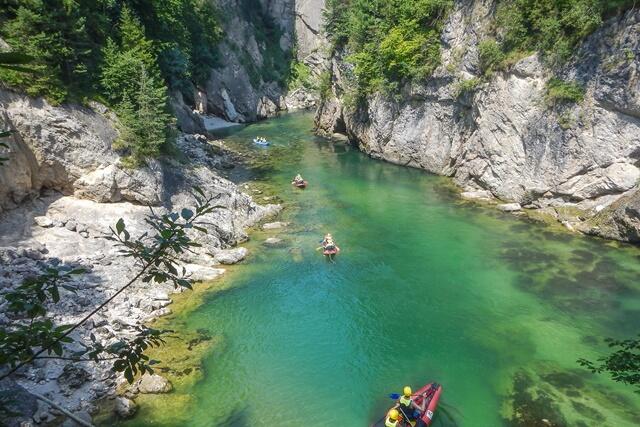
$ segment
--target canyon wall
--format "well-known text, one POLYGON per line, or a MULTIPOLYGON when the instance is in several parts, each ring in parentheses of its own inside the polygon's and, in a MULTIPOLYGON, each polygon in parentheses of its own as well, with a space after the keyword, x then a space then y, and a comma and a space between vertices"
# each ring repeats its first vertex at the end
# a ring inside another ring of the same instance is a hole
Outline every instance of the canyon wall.
POLYGON ((396 97, 377 94, 368 97, 364 105, 352 105, 344 100, 354 71, 344 57, 349 52, 337 51, 328 61, 332 76, 332 91, 321 104, 316 117, 317 129, 322 134, 344 133, 364 152, 373 157, 451 177, 472 197, 492 198, 546 211, 570 227, 588 233, 635 242, 639 240, 638 190, 640 147, 640 11, 632 10, 607 22, 580 45, 569 63, 552 73, 535 53, 522 59, 506 71, 496 73, 486 81, 479 80, 478 43, 489 36, 495 8, 493 2, 464 0, 455 2, 454 10, 448 16, 442 36, 442 63, 425 83, 408 85, 396 97), (547 81, 553 77, 575 81, 587 89, 584 101, 577 104, 550 105, 545 99, 547 81), (470 90, 460 91, 462 82, 477 79, 478 84, 470 90))

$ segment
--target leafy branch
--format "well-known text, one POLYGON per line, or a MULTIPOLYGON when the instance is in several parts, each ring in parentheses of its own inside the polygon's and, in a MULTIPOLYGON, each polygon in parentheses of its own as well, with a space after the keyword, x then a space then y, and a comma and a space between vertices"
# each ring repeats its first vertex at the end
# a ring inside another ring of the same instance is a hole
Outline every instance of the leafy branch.
POLYGON ((218 197, 207 197, 202 190, 196 187, 194 197, 197 203, 193 210, 184 208, 180 213, 157 214, 151 207, 151 213, 144 219, 153 231, 132 239, 123 219, 119 219, 106 238, 115 242, 121 256, 134 258, 138 273, 116 292, 73 325, 55 325, 47 316, 47 304, 60 302, 60 287, 74 293, 78 290, 68 283, 74 276, 85 272, 82 268, 48 268, 40 276, 26 279, 14 290, 4 294, 9 314, 16 318, 23 318, 22 322, 14 322, 8 327, 0 328, 0 368, 7 368, 0 377, 0 381, 38 358, 57 358, 76 361, 98 361, 113 360, 113 371, 122 373, 131 384, 136 374, 153 373, 151 366, 157 362, 149 359, 144 353, 147 348, 158 346, 164 343, 162 336, 166 331, 137 326, 137 335, 130 340, 122 340, 108 346, 101 345, 92 333, 91 338, 92 344, 67 356, 63 345, 75 342, 70 335, 83 324, 137 281, 161 283, 171 282, 175 287, 191 289, 191 281, 187 276, 184 267, 178 272, 180 255, 189 252, 200 245, 192 240, 187 233, 190 229, 207 234, 206 229, 197 224, 201 217, 223 206, 215 206, 211 203, 218 197))
POLYGON ((605 340, 610 348, 615 349, 615 351, 604 357, 599 358, 596 363, 583 359, 578 360, 579 364, 594 373, 608 373, 614 381, 636 386, 638 394, 640 391, 640 339, 635 339, 617 340, 608 338, 605 340))

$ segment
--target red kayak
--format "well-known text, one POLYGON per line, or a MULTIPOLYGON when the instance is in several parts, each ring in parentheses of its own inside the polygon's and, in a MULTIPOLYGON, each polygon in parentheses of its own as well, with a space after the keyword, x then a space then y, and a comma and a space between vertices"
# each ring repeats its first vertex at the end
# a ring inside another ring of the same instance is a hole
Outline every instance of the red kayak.
POLYGON ((336 246, 332 249, 324 249, 323 252, 324 255, 328 256, 337 254, 340 250, 340 248, 336 246))
MULTIPOLYGON (((422 404, 423 399, 427 398, 427 404, 424 412, 417 420, 409 421, 403 420, 399 425, 403 427, 410 426, 414 426, 418 427, 425 426, 429 426, 432 424, 435 411, 437 407, 442 391, 442 386, 436 383, 429 383, 412 394, 412 398, 418 405, 422 404), (426 397, 421 396, 426 393, 426 397)), ((385 417, 373 426, 385 426, 386 413, 385 417)))
POLYGON ((299 183, 293 182, 292 184, 298 188, 305 189, 307 185, 307 181, 303 181, 299 183))

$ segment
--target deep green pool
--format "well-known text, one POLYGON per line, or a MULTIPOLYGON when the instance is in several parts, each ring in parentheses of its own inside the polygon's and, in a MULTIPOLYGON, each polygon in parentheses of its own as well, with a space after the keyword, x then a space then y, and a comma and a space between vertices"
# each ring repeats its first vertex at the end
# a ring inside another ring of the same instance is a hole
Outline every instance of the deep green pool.
POLYGON ((245 147, 260 159, 262 179, 285 199, 285 218, 293 223, 286 231, 253 234, 252 257, 233 277, 233 286, 222 292, 212 292, 195 312, 176 318, 177 331, 205 329, 222 341, 203 359, 204 377, 194 385, 179 387, 174 394, 143 405, 140 415, 128 425, 251 426, 367 426, 380 418, 391 402, 386 396, 408 383, 416 387, 434 379, 444 386, 443 400, 453 421, 442 411, 436 414, 437 426, 549 425, 592 426, 631 426, 640 424, 640 398, 633 390, 581 370, 575 360, 581 357, 596 358, 605 348, 599 338, 632 336, 640 332, 640 250, 582 237, 459 200, 445 179, 370 159, 345 145, 335 145, 313 136, 311 114, 293 114, 247 127, 228 137, 227 143, 245 147), (326 231, 332 232, 342 250, 335 265, 327 262, 314 249, 326 231), (261 241, 272 235, 287 239, 285 248, 259 250, 261 241), (294 190, 288 182, 298 170, 311 183, 306 191, 294 190), (249 139, 260 134, 275 142, 274 148, 253 148, 249 139), (520 416, 520 424, 513 422, 514 406, 520 416))

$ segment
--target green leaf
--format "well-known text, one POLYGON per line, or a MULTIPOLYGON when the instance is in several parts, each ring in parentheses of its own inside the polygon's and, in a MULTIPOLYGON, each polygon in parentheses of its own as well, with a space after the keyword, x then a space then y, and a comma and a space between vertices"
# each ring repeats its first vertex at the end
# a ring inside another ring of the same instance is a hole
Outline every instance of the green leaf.
POLYGON ((123 219, 121 218, 117 221, 116 226, 116 230, 118 234, 121 234, 122 232, 125 228, 125 224, 123 219))
POLYGON ((124 371, 124 375, 129 384, 132 384, 134 381, 133 373, 131 369, 131 367, 127 367, 124 371))
POLYGON ((193 212, 189 209, 185 208, 181 210, 181 215, 183 219, 188 220, 193 217, 193 212))

